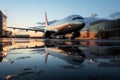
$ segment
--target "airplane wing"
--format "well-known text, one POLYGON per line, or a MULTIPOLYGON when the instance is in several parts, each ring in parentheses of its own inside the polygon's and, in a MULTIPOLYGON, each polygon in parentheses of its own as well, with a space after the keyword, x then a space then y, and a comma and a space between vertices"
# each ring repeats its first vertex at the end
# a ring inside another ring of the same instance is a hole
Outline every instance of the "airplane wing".
POLYGON ((36 29, 26 28, 22 28, 10 27, 6 27, 12 29, 16 30, 14 29, 22 30, 31 31, 40 32, 44 32, 44 29, 40 28, 42 29, 36 29))

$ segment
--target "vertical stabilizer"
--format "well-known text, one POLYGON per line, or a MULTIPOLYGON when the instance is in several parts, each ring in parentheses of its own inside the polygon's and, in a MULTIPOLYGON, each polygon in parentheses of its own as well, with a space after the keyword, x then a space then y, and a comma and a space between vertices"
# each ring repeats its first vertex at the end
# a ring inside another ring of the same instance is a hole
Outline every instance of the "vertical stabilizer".
POLYGON ((47 13, 45 11, 45 25, 48 26, 49 24, 48 25, 47 13))
POLYGON ((45 64, 47 64, 48 57, 49 53, 47 51, 45 54, 45 64))

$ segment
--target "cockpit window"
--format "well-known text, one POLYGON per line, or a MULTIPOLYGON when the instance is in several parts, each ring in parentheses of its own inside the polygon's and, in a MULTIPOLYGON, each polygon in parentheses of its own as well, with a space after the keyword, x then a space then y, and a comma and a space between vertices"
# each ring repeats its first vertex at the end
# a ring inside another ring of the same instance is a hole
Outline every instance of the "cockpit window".
POLYGON ((75 17, 71 20, 83 19, 82 17, 75 17))

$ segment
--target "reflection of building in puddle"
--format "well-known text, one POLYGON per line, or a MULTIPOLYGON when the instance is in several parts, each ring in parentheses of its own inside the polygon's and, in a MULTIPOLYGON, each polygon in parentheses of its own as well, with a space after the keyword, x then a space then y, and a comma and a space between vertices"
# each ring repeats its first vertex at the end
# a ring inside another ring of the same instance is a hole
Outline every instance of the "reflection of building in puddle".
POLYGON ((91 53, 98 54, 102 54, 107 55, 105 54, 110 55, 120 54, 120 43, 119 45, 120 42, 115 42, 117 41, 113 42, 108 42, 102 41, 104 42, 96 41, 87 41, 85 42, 81 42, 82 45, 86 45, 86 46, 91 53))
POLYGON ((5 47, 7 46, 11 46, 13 44, 10 42, 6 42, 6 38, 5 40, 0 39, 0 62, 4 60, 6 59, 4 59, 7 55, 8 48, 5 47))
POLYGON ((120 68, 120 45, 119 47, 120 44, 116 44, 119 42, 102 43, 99 42, 97 45, 99 46, 94 47, 90 46, 92 47, 89 47, 89 49, 91 53, 99 56, 105 59, 107 60, 105 61, 99 61, 99 62, 98 66, 101 67, 116 67, 120 68))
POLYGON ((120 44, 116 44, 120 42, 99 42, 91 41, 89 42, 84 43, 86 42, 82 43, 85 45, 87 45, 87 47, 91 55, 86 55, 86 58, 88 58, 90 63, 93 63, 98 62, 98 66, 101 67, 119 67, 120 69, 120 45, 119 47, 120 44))
POLYGON ((0 53, 0 63, 2 61, 6 61, 5 57, 7 56, 7 53, 1 52, 0 53))
POLYGON ((120 53, 120 47, 118 46, 101 46, 103 47, 99 46, 92 46, 94 47, 89 47, 89 51, 92 53, 100 55, 108 55, 106 56, 111 55, 119 55, 120 53))
POLYGON ((118 40, 86 40, 84 41, 80 41, 80 44, 87 46, 120 46, 120 41, 118 40))
POLYGON ((97 54, 110 55, 116 55, 120 54, 120 44, 116 44, 120 42, 91 42, 95 44, 93 45, 89 45, 88 49, 89 49, 91 53, 97 54))
POLYGON ((109 61, 105 62, 101 61, 98 65, 100 67, 115 67, 120 68, 120 59, 118 58, 114 59, 110 59, 109 61))
POLYGON ((0 41, 1 42, 0 45, 0 61, 2 61, 4 57, 5 58, 7 56, 7 52, 13 49, 20 49, 29 48, 33 48, 44 47, 45 43, 44 45, 44 41, 37 41, 33 39, 26 40, 24 39, 18 39, 20 40, 16 39, 9 39, 1 38, 0 41))

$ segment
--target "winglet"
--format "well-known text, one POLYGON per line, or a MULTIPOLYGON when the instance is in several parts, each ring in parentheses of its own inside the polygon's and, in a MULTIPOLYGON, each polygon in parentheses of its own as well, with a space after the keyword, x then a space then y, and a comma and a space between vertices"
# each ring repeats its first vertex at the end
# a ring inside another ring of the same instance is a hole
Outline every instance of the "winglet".
POLYGON ((48 26, 49 24, 48 25, 47 13, 45 11, 45 25, 48 26))

